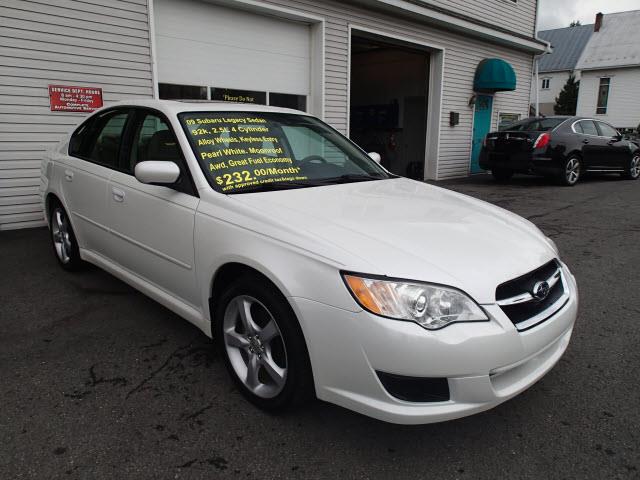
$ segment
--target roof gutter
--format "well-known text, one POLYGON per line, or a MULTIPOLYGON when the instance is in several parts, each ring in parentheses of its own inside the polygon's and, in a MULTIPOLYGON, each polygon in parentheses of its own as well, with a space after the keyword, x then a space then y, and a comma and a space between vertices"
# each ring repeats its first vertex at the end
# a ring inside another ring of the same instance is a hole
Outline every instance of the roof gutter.
POLYGON ((397 14, 401 14, 412 19, 452 31, 475 37, 530 53, 539 54, 550 52, 550 44, 538 38, 520 34, 443 8, 432 5, 420 0, 356 0, 356 2, 397 14))

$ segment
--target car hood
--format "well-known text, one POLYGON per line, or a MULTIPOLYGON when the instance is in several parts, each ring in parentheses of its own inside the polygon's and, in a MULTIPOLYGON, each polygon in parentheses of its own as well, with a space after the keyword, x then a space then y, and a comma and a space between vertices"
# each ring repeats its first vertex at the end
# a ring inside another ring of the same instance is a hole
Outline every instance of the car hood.
POLYGON ((495 302, 495 288, 499 284, 535 269, 555 256, 555 252, 540 231, 530 222, 510 212, 474 198, 431 185, 403 178, 238 195, 232 196, 252 210, 264 212, 266 217, 285 219, 287 226, 335 247, 336 260, 345 265, 345 270, 368 268, 367 273, 450 285, 466 291, 480 303, 495 302))

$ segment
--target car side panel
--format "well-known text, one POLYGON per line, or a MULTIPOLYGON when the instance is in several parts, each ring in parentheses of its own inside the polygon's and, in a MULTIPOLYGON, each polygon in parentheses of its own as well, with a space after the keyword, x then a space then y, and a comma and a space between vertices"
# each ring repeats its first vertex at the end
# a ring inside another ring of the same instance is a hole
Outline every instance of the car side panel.
POLYGON ((198 309, 201 307, 196 281, 193 237, 194 227, 194 217, 199 198, 175 190, 169 187, 143 184, 133 176, 122 172, 114 172, 109 185, 107 197, 110 230, 108 257, 120 265, 198 309))
POLYGON ((80 247, 104 254, 106 246, 105 235, 108 230, 108 226, 106 198, 107 187, 112 171, 105 167, 77 158, 64 154, 59 154, 55 164, 56 176, 59 180, 64 205, 72 219, 72 224, 80 247))
POLYGON ((622 170, 628 166, 632 156, 632 152, 628 145, 628 141, 622 140, 610 139, 608 141, 610 160, 607 164, 613 169, 618 170, 622 170))

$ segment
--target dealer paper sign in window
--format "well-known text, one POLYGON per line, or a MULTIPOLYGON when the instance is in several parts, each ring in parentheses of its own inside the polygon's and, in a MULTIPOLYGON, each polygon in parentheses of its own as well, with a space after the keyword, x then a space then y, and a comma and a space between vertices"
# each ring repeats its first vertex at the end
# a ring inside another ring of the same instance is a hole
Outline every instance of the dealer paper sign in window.
POLYGON ((91 112, 103 106, 102 93, 102 88, 71 86, 49 85, 50 107, 51 111, 78 112, 91 112))

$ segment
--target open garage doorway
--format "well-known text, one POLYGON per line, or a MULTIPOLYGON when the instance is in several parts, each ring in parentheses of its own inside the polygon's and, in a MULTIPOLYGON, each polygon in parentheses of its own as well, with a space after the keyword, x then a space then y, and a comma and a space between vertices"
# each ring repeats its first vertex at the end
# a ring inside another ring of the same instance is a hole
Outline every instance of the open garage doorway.
POLYGON ((430 68, 430 51, 415 46, 369 33, 352 30, 351 42, 350 111, 349 135, 351 139, 368 152, 377 152, 381 155, 383 166, 395 174, 421 180, 425 179, 425 166, 430 68))

